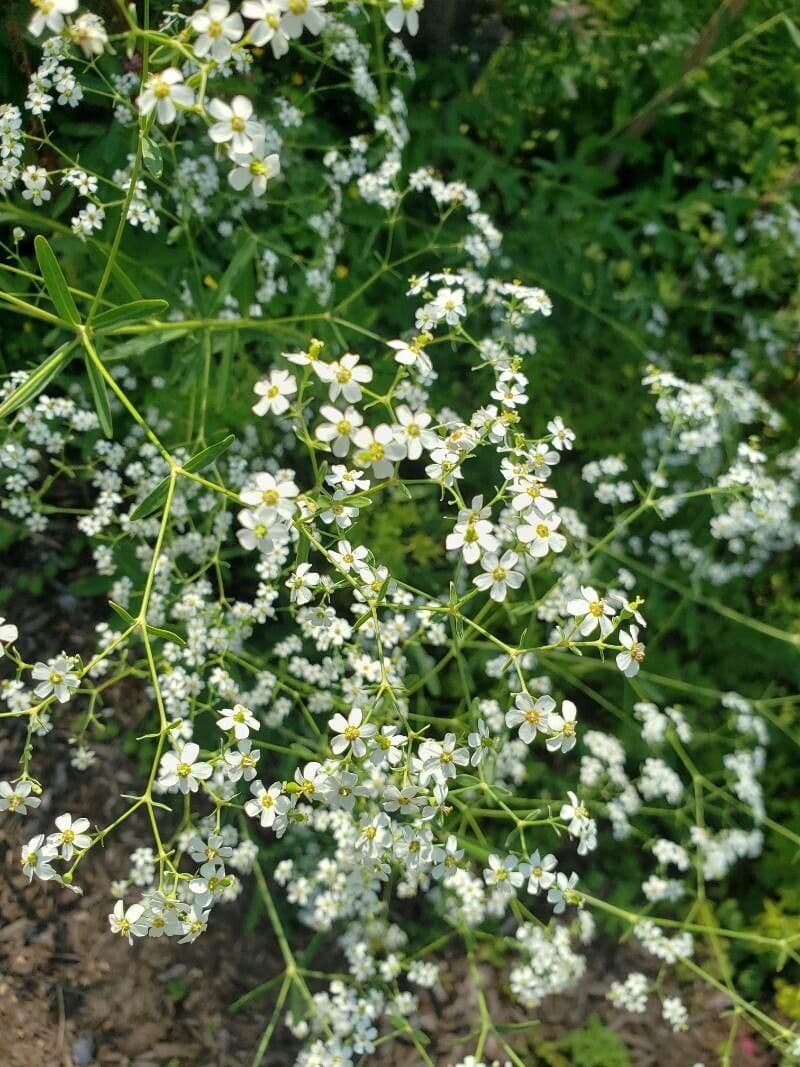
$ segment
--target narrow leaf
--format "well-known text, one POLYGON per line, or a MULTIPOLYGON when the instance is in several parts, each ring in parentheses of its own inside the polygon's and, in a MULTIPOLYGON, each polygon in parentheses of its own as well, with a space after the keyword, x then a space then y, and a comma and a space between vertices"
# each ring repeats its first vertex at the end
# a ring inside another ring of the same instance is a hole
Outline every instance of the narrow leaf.
POLYGON ((103 433, 109 438, 113 437, 113 428, 111 412, 106 386, 103 377, 93 360, 86 354, 85 363, 95 407, 103 433))
POLYGON ((163 170, 163 164, 161 151, 157 144, 150 138, 146 137, 143 141, 142 146, 142 157, 144 165, 148 172, 156 179, 160 178, 163 170))
POLYGON ((43 363, 0 405, 0 418, 5 418, 34 399, 50 382, 68 362, 76 345, 76 341, 70 341, 61 346, 43 363))
POLYGON ((168 495, 170 480, 170 475, 159 482, 155 487, 137 506, 131 514, 130 519, 134 521, 145 518, 159 509, 166 500, 168 495))
POLYGON ((77 326, 80 322, 80 317, 66 280, 59 264, 46 238, 41 235, 37 235, 34 240, 35 253, 42 275, 46 289, 60 317, 67 322, 77 326))
POLYGON ((152 626, 148 624, 147 627, 147 633, 165 640, 178 644, 182 646, 186 644, 185 640, 175 633, 167 629, 152 626))
POLYGON ((96 332, 102 332, 114 329, 124 325, 161 314, 168 309, 168 303, 160 299, 149 299, 130 302, 105 311, 93 318, 91 325, 96 332))
POLYGON ((256 239, 248 235, 231 260, 222 277, 216 290, 212 307, 215 310, 223 306, 225 297, 230 294, 241 275, 255 257, 258 247, 256 239))
POLYGON ((109 600, 109 605, 116 614, 125 622, 130 625, 134 625, 136 622, 135 618, 123 607, 112 600, 109 600))
POLYGON ((182 467, 185 472, 196 473, 208 467, 222 454, 231 446, 235 439, 234 435, 228 435, 219 442, 206 448, 189 459, 182 467))

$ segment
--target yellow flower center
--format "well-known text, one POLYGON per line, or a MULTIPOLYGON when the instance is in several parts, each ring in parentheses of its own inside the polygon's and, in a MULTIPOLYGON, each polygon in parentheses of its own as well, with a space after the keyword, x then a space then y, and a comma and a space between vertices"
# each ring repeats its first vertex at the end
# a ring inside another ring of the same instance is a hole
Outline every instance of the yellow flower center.
POLYGON ((263 491, 262 496, 262 501, 268 506, 275 506, 278 502, 280 498, 279 493, 274 489, 268 489, 263 491))

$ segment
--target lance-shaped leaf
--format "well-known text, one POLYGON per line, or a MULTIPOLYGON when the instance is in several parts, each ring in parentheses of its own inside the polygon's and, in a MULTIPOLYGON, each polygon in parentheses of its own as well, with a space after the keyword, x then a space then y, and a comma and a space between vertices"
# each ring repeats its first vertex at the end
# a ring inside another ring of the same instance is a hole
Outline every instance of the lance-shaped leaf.
POLYGON ((167 476, 154 487, 135 508, 130 517, 132 521, 137 521, 150 515, 159 510, 166 500, 168 494, 171 476, 167 476))
POLYGON ((163 170, 163 164, 162 155, 159 147, 150 137, 144 137, 142 144, 142 157, 144 165, 148 172, 156 179, 160 178, 163 170))
POLYGON ((46 238, 41 235, 37 235, 34 240, 34 249, 46 290, 51 299, 60 318, 73 325, 79 325, 81 320, 76 306, 61 268, 46 238))
POLYGON ((104 434, 109 438, 113 437, 113 428, 111 412, 105 381, 99 369, 92 358, 87 354, 85 358, 85 364, 89 380, 95 408, 104 434))
POLYGON ((187 472, 196 473, 208 467, 222 454, 231 446, 235 439, 233 434, 227 436, 215 444, 208 447, 195 455, 182 465, 182 469, 187 472))
POLYGON ((167 301, 159 299, 143 299, 124 304, 100 313, 92 319, 91 326, 96 333, 102 333, 144 319, 163 314, 169 308, 167 301))
POLYGON ((136 625, 136 619, 123 607, 112 600, 109 600, 109 605, 116 614, 125 622, 130 625, 136 625))
POLYGON ((186 643, 184 639, 174 632, 167 629, 153 626, 146 624, 147 633, 158 638, 184 646, 186 643))
MULTIPOLYGON (((219 442, 199 452, 182 465, 182 470, 188 473, 197 473, 209 466, 224 452, 231 446, 235 439, 234 435, 228 435, 219 442)), ((158 510, 163 504, 167 497, 171 476, 167 475, 154 488, 137 506, 131 514, 131 520, 136 521, 146 517, 158 510)))
POLYGON ((0 418, 8 417, 19 408, 29 403, 40 393, 68 362, 76 345, 76 341, 69 341, 62 345, 23 382, 0 406, 0 418))

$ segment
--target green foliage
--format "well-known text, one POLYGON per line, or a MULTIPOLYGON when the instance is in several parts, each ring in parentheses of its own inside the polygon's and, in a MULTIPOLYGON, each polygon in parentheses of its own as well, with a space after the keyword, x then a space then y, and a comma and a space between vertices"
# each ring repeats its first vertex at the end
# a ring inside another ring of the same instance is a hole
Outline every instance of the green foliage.
POLYGON ((588 1019, 585 1027, 571 1031, 563 1038, 555 1042, 543 1043, 536 1046, 536 1053, 542 1063, 552 1067, 629 1067, 631 1060, 623 1041, 615 1032, 607 1028, 597 1016, 593 1014, 588 1019))

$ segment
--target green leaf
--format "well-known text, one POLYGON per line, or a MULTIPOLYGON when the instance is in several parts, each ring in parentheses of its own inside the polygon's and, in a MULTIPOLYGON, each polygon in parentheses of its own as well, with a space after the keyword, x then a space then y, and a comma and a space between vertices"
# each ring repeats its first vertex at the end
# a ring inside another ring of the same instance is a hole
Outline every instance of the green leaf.
POLYGON ((784 15, 784 23, 791 38, 796 47, 800 48, 800 29, 794 21, 788 16, 784 15))
POLYGON ((149 299, 130 302, 108 310, 101 313, 92 319, 91 325, 96 332, 101 333, 140 320, 163 314, 169 308, 167 301, 159 299, 149 299))
POLYGON ((74 325, 80 324, 80 317, 61 268, 46 238, 41 235, 37 235, 34 240, 35 253, 47 292, 53 303, 60 318, 74 325))
POLYGON ((258 246, 256 239, 252 236, 248 235, 241 246, 234 255, 225 271, 215 292, 212 310, 216 310, 222 307, 225 297, 229 295, 240 276, 255 256, 258 246))
POLYGON ((112 609, 122 620, 130 625, 134 625, 136 621, 134 617, 128 613, 126 609, 112 600, 109 600, 109 605, 112 609))
POLYGON ((165 640, 176 643, 182 646, 186 644, 185 640, 175 633, 167 629, 152 626, 147 623, 147 633, 165 640))
POLYGON ((209 466, 234 443, 235 438, 232 434, 227 436, 217 443, 206 448, 189 459, 186 463, 182 464, 182 469, 187 472, 194 473, 201 471, 209 466))
POLYGON ((103 356, 106 366, 109 362, 124 360, 139 356, 152 349, 185 336, 189 331, 184 329, 172 330, 161 330, 155 329, 151 332, 143 333, 135 336, 119 344, 104 350, 103 356))
POLYGON ((89 380, 95 408, 104 434, 109 438, 113 437, 113 428, 111 411, 105 382, 99 368, 87 353, 85 360, 85 364, 89 380))
POLYGON ((76 345, 76 341, 69 341, 64 344, 33 372, 28 379, 13 392, 0 406, 0 418, 6 417, 35 398, 50 382, 68 362, 76 345))
POLYGON ((170 476, 167 476, 155 486, 155 487, 137 506, 132 513, 130 517, 133 522, 144 518, 157 511, 166 500, 168 493, 170 481, 170 476))
POLYGON ((156 179, 160 178, 163 170, 163 163, 160 149, 156 143, 149 137, 145 137, 142 146, 142 156, 144 165, 148 172, 156 179))
POLYGON ((141 294, 136 286, 121 266, 118 260, 114 260, 112 268, 112 273, 120 289, 124 290, 129 299, 134 300, 141 299, 141 294))

